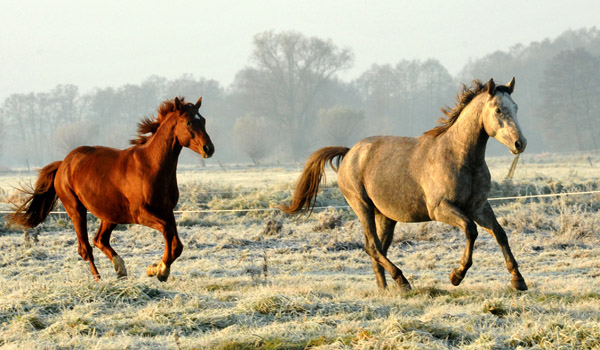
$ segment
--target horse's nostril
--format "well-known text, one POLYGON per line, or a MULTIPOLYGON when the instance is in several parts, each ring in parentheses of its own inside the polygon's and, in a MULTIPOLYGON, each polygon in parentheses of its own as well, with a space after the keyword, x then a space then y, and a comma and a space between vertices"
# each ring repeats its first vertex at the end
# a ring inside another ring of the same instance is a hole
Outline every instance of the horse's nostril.
POLYGON ((515 143, 515 147, 517 150, 521 150, 522 148, 522 143, 520 141, 516 141, 515 143))
POLYGON ((205 153, 210 155, 211 153, 212 155, 213 149, 211 145, 205 145, 204 144, 203 149, 205 153))

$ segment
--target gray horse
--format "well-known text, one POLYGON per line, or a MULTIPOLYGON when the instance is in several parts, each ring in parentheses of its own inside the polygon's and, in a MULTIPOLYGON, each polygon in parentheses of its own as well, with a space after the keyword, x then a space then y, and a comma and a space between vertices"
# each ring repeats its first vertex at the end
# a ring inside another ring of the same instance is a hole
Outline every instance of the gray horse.
POLYGON ((514 78, 506 85, 496 86, 492 78, 486 85, 476 80, 471 88, 463 87, 455 107, 443 109, 446 118, 440 120, 438 126, 417 137, 374 136, 362 140, 352 147, 326 147, 317 151, 310 157, 296 186, 291 205, 280 207, 286 213, 297 213, 305 209, 310 212, 314 206, 320 182, 327 162, 338 172, 338 185, 346 200, 361 221, 364 229, 366 252, 370 255, 378 286, 383 289, 387 286, 384 270, 386 270, 401 288, 410 289, 410 284, 397 266, 386 257, 393 235, 396 222, 421 222, 434 220, 446 223, 464 231, 466 235, 466 246, 459 266, 450 273, 450 281, 455 286, 460 284, 472 263, 473 246, 478 234, 476 223, 494 236, 502 250, 508 270, 512 275, 511 285, 518 290, 526 290, 527 286, 509 246, 505 231, 499 224, 487 199, 491 184, 489 170, 485 161, 485 148, 490 135, 507 146, 514 155, 523 152, 527 142, 520 129, 517 119, 517 106, 511 97, 515 82, 514 78), (338 166, 333 165, 335 159, 338 166))

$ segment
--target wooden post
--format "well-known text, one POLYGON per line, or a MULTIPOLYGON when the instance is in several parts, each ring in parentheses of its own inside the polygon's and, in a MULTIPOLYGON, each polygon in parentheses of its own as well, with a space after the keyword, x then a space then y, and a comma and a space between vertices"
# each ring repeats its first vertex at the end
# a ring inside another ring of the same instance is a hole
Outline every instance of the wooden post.
POLYGON ((513 160, 509 171, 506 177, 505 176, 505 180, 507 180, 511 181, 513 177, 518 161, 520 154, 517 154, 513 160))

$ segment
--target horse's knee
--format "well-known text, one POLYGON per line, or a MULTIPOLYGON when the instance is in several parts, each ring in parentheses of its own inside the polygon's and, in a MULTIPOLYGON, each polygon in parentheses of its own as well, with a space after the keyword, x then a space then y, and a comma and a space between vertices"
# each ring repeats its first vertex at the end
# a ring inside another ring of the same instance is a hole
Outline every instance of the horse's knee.
POLYGON ((377 248, 375 245, 375 244, 370 243, 366 243, 364 248, 366 253, 370 256, 374 258, 375 258, 378 252, 377 248))

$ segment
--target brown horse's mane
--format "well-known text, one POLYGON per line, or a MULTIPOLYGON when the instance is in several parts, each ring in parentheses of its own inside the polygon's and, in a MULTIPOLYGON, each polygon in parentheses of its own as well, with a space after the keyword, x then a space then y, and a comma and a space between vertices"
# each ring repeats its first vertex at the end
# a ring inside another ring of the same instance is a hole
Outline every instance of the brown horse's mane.
MULTIPOLYGON (((156 133, 161 123, 164 121, 167 114, 175 111, 176 109, 175 102, 171 100, 166 100, 161 103, 157 110, 159 116, 144 117, 138 124, 138 134, 136 138, 129 141, 131 145, 142 145, 146 143, 152 135, 156 133)), ((182 104, 185 104, 185 98, 183 97, 178 98, 182 104)))
MULTIPOLYGON (((438 120, 439 125, 423 133, 432 137, 436 137, 444 133, 454 124, 465 107, 478 95, 482 92, 487 91, 488 85, 481 82, 481 81, 477 79, 473 81, 473 86, 469 88, 464 84, 462 84, 462 91, 457 96, 457 104, 452 108, 449 107, 441 108, 442 113, 446 116, 446 118, 440 117, 438 120)), ((508 92, 508 87, 501 85, 496 85, 496 91, 508 92)))

